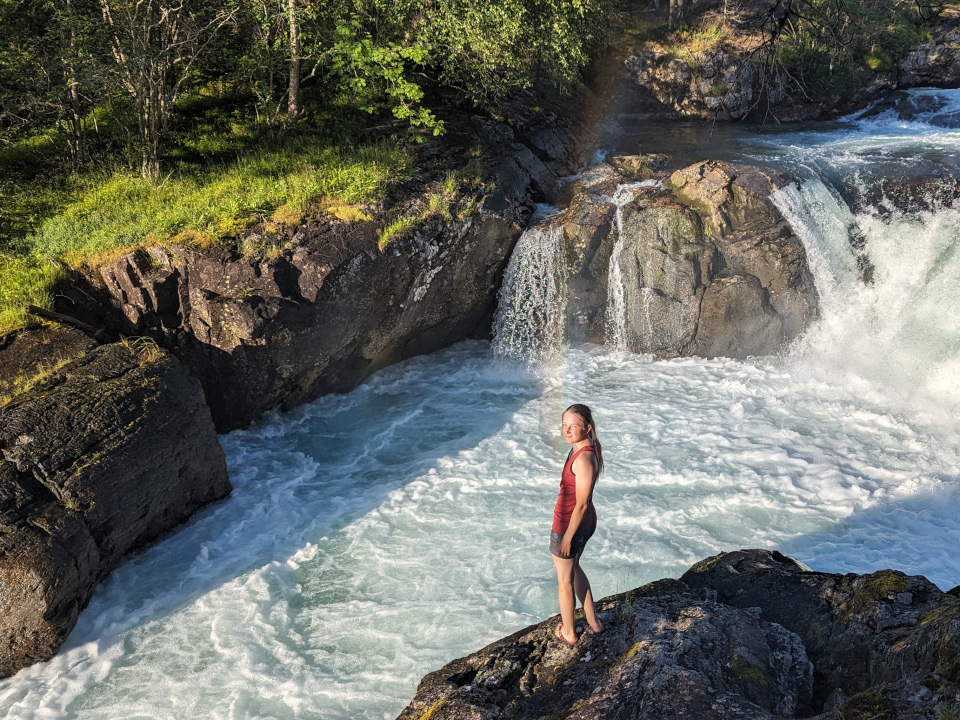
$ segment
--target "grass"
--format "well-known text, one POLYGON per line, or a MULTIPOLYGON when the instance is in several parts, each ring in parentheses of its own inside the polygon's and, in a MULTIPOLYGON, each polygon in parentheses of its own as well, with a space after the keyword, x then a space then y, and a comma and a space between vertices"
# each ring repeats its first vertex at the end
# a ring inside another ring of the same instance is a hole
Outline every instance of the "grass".
MULTIPOLYGON (((454 172, 448 172, 440 185, 440 192, 431 194, 428 198, 426 208, 418 211, 408 213, 399 217, 380 231, 378 239, 378 248, 382 252, 392 243, 407 236, 417 227, 432 217, 436 217, 449 224, 455 218, 451 208, 460 189, 460 175, 454 172)), ((474 199, 470 198, 458 208, 456 215, 457 219, 461 219, 472 213, 476 206, 474 199)))
MULTIPOLYGON (((157 184, 125 171, 94 172, 53 182, 30 182, 0 198, 22 208, 36 207, 35 215, 47 215, 30 229, 6 227, 0 245, 9 249, 0 256, 0 333, 25 323, 24 304, 51 307, 54 284, 63 276, 62 265, 96 267, 136 247, 173 241, 203 246, 233 237, 261 219, 269 218, 275 222, 298 223, 312 208, 331 208, 334 214, 349 221, 369 218, 361 206, 383 197, 393 185, 412 176, 413 157, 398 145, 385 143, 346 144, 308 136, 248 152, 232 163, 203 166, 184 165, 157 184)), ((14 161, 14 149, 8 149, 0 159, 0 169, 14 161)))
POLYGON ((54 362, 48 364, 40 363, 32 373, 17 375, 0 393, 0 408, 4 407, 17 397, 31 389, 77 358, 82 357, 83 353, 73 357, 61 358, 54 362))
POLYGON ((52 307, 54 285, 64 274, 61 267, 53 263, 47 258, 33 254, 25 256, 17 256, 0 253, 0 332, 24 325, 27 321, 26 305, 32 305, 48 308, 52 307))
POLYGON ((346 205, 368 202, 382 196, 393 183, 408 176, 412 167, 411 157, 394 145, 369 145, 357 147, 330 146, 318 139, 308 139, 245 156, 232 165, 184 174, 157 184, 122 172, 87 182, 80 198, 29 236, 28 243, 38 254, 65 258, 70 265, 80 264, 85 257, 146 241, 163 242, 191 230, 212 241, 234 236, 262 218, 297 219, 322 197, 346 205))

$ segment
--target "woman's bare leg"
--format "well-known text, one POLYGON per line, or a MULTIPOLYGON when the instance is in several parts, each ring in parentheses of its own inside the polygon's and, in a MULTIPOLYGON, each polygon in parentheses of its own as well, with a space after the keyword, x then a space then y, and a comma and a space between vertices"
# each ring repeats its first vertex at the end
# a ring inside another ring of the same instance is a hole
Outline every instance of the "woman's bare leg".
POLYGON ((576 605, 576 600, 574 594, 574 571, 577 561, 573 558, 562 558, 552 555, 557 572, 558 580, 558 595, 562 625, 562 633, 565 639, 571 642, 576 642, 578 638, 576 634, 574 616, 576 605))
POLYGON ((585 617, 591 629, 596 633, 602 632, 604 628, 597 616, 595 610, 590 583, 586 575, 579 564, 579 554, 574 561, 574 573, 573 582, 576 595, 584 609, 585 617))

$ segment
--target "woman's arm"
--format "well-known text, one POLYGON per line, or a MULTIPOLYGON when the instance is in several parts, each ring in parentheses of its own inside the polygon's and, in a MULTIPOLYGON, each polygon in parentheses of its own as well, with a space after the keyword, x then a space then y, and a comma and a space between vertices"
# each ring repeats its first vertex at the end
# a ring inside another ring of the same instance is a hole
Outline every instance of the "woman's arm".
POLYGON ((570 545, 586 511, 593 488, 594 472, 593 464, 585 452, 580 454, 574 462, 571 469, 576 477, 575 492, 576 503, 572 512, 569 524, 560 545, 559 553, 561 557, 568 557, 570 553, 570 545))

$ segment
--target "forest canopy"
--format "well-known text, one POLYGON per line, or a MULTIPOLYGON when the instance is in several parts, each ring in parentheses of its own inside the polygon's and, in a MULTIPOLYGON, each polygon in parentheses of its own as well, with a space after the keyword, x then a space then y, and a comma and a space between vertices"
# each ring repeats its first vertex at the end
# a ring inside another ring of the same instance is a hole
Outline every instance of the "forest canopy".
POLYGON ((540 80, 568 83, 575 79, 591 53, 602 44, 612 0, 323 0, 0 0, 0 23, 5 35, 0 51, 0 138, 9 144, 29 134, 52 129, 64 137, 71 159, 80 164, 95 152, 95 135, 136 156, 144 177, 160 177, 162 156, 175 126, 175 110, 185 95, 200 93, 232 98, 259 125, 274 129, 334 108, 375 113, 387 110, 398 119, 439 132, 443 126, 423 101, 427 89, 443 87, 477 106, 492 108, 512 91, 540 80))

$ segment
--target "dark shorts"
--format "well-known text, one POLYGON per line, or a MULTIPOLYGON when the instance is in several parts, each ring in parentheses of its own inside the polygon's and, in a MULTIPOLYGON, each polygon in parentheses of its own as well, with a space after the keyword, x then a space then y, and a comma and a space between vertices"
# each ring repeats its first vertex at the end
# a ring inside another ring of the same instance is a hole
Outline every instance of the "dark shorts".
MULTIPOLYGON (((572 539, 569 558, 574 558, 582 552, 587 542, 592 536, 596 529, 596 524, 590 526, 578 528, 572 539)), ((551 531, 550 548, 551 554, 560 558, 559 552, 561 543, 565 533, 561 533, 556 531, 551 531)))

